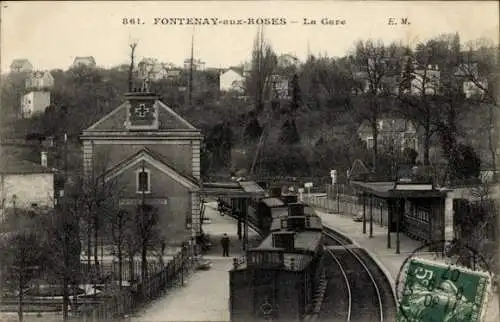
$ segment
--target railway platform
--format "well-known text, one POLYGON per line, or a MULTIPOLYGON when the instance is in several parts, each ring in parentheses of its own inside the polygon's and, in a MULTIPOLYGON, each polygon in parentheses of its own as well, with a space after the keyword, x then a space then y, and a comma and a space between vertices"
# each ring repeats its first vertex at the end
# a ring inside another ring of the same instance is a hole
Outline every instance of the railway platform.
MULTIPOLYGON (((209 219, 202 224, 203 230, 209 237, 213 245, 211 249, 201 257, 208 260, 212 263, 210 270, 196 270, 186 277, 182 286, 170 290, 164 295, 150 304, 139 312, 129 317, 128 321, 132 322, 189 321, 229 321, 230 317, 229 310, 229 271, 233 265, 233 258, 243 255, 241 242, 237 236, 237 222, 229 216, 221 216, 217 210, 217 202, 207 202, 204 216, 209 219), (230 238, 230 246, 229 257, 223 257, 220 239, 225 232, 230 238)), ((258 239, 258 234, 249 228, 249 242, 258 239)))
MULTIPOLYGON (((364 248, 388 277, 394 290, 395 288, 395 283, 400 269, 405 261, 422 243, 418 241, 411 239, 405 235, 400 234, 400 254, 396 254, 393 248, 388 249, 386 240, 387 236, 387 228, 379 225, 373 225, 373 236, 371 239, 368 234, 363 234, 362 223, 353 221, 353 215, 348 215, 332 213, 328 213, 316 208, 316 213, 322 218, 323 225, 336 231, 344 235, 349 238, 360 247, 364 248)), ((490 294, 487 313, 485 316, 485 322, 491 322, 498 321, 500 316, 498 302, 498 297, 493 290, 490 294)), ((443 260, 438 258, 432 253, 419 252, 419 257, 435 260, 443 260)))

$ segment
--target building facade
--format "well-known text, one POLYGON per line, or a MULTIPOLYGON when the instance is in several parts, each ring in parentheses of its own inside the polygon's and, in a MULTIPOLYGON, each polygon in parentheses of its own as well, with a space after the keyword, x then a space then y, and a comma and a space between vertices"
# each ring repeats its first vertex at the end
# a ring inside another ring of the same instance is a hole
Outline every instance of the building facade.
POLYGON ((434 95, 438 94, 440 85, 440 79, 441 73, 438 66, 427 65, 427 68, 419 68, 415 70, 412 76, 410 92, 411 94, 416 96, 427 95, 434 95))
POLYGON ((219 81, 219 88, 221 92, 231 91, 235 91, 242 92, 243 90, 243 86, 244 78, 241 74, 236 71, 232 69, 230 69, 220 74, 219 81))
POLYGON ((51 92, 44 90, 35 90, 29 92, 22 97, 21 106, 22 118, 29 118, 35 115, 41 114, 45 112, 46 108, 51 104, 51 92))
MULTIPOLYGON (((398 118, 386 118, 377 120, 378 130, 377 142, 380 150, 390 150, 401 151, 407 148, 414 149, 418 154, 420 149, 419 134, 415 125, 412 121, 398 118)), ((358 130, 358 134, 361 140, 366 144, 369 149, 373 148, 374 142, 373 132, 369 122, 365 121, 361 125, 358 130)))
POLYGON ((11 72, 31 72, 33 69, 33 65, 26 59, 16 59, 11 63, 10 68, 11 72))
POLYGON ((200 220, 200 148, 202 137, 201 132, 160 101, 152 93, 141 91, 126 94, 126 101, 110 113, 82 133, 84 169, 87 176, 100 176, 107 182, 114 182, 119 207, 126 212, 137 211, 137 206, 143 204, 153 207, 158 212, 161 235, 166 241, 176 243, 196 234, 199 230, 200 220))
POLYGON ((54 173, 49 169, 41 165, 9 156, 3 154, 0 160, 0 181, 1 211, 0 215, 3 216, 4 209, 23 209, 46 208, 52 208, 54 204, 54 173))
POLYGON ((71 67, 74 68, 80 66, 96 67, 96 62, 94 57, 92 56, 88 56, 84 57, 75 57, 74 61, 71 67))
POLYGON ((188 70, 191 68, 191 64, 192 62, 192 66, 193 70, 198 71, 204 71, 206 67, 206 63, 200 59, 194 59, 191 61, 191 58, 189 58, 184 60, 184 69, 188 70))
POLYGON ((44 90, 51 89, 54 85, 54 79, 50 72, 48 71, 34 71, 36 72, 31 72, 31 73, 26 80, 25 85, 27 90, 44 90))

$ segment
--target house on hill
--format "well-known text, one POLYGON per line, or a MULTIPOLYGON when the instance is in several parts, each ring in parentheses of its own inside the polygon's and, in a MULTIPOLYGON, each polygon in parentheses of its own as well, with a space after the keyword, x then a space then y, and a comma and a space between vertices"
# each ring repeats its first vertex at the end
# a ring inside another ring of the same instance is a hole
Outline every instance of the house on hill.
POLYGON ((11 63, 10 68, 11 72, 31 72, 33 69, 33 65, 26 59, 16 59, 11 63))
POLYGON ((96 62, 94 57, 92 56, 88 56, 84 57, 75 57, 74 61, 71 67, 72 68, 73 68, 84 65, 92 68, 96 67, 96 62))
POLYGON ((30 73, 30 74, 26 80, 26 81, 25 85, 27 90, 32 90, 51 89, 54 85, 54 79, 52 75, 49 71, 34 71, 30 73))
POLYGON ((137 74, 140 79, 146 79, 155 81, 163 79, 173 79, 179 77, 181 73, 181 70, 171 63, 159 63, 156 59, 152 58, 144 58, 138 63, 137 68, 137 74))
POLYGON ((26 92, 21 99, 21 114, 23 118, 30 118, 36 115, 43 114, 47 108, 51 103, 51 93, 50 91, 54 85, 54 79, 49 71, 36 71, 30 73, 25 82, 26 92))
POLYGON ((22 96, 21 101, 21 114, 23 118, 30 118, 37 115, 43 114, 47 108, 51 105, 51 93, 47 90, 44 89, 40 90, 30 90, 29 92, 22 96))
POLYGON ((137 210, 140 205, 154 208, 158 213, 161 236, 167 243, 178 243, 198 233, 200 229, 200 148, 202 137, 201 131, 189 123, 168 106, 159 100, 155 94, 147 91, 138 91, 125 94, 125 102, 91 126, 82 132, 84 172, 88 175, 101 176, 105 182, 115 182, 120 189, 118 203, 121 210, 131 213, 137 210))
MULTIPOLYGON (((398 118, 382 118, 377 121, 378 129, 378 134, 377 138, 378 148, 382 150, 387 149, 391 149, 397 151, 401 151, 406 148, 414 149, 419 154, 420 149, 419 134, 416 125, 410 120, 398 118)), ((364 121, 358 129, 358 134, 361 140, 366 143, 367 148, 372 149, 374 145, 374 140, 372 128, 370 122, 364 121)))
MULTIPOLYGON (((206 63, 200 59, 194 59, 193 58, 192 63, 193 70, 198 71, 204 71, 206 67, 206 63)), ((191 58, 189 58, 184 60, 184 69, 189 70, 191 67, 191 58)))
POLYGON ((228 69, 220 74, 219 79, 219 89, 221 92, 234 91, 242 92, 243 90, 243 86, 244 78, 241 73, 234 69, 228 69))

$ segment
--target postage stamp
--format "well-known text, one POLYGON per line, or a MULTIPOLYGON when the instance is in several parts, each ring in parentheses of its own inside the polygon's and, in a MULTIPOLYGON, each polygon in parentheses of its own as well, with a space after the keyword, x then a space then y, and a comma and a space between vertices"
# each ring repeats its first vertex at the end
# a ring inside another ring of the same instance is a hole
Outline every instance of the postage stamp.
POLYGON ((487 306, 488 296, 491 286, 492 275, 487 272, 470 270, 464 267, 418 258, 411 258, 406 264, 402 276, 402 292, 397 292, 399 309, 398 314, 398 322, 411 322, 415 321, 436 322, 477 322, 482 321, 487 306))

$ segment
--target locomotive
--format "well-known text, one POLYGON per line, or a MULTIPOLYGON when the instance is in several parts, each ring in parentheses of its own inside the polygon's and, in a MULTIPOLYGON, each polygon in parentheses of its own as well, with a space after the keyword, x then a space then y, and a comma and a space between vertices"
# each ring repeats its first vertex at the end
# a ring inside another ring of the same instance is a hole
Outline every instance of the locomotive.
POLYGON ((287 202, 295 200, 290 195, 288 200, 284 198, 263 198, 257 202, 257 218, 261 223, 265 223, 268 233, 258 247, 247 250, 244 260, 235 259, 234 266, 230 272, 230 307, 231 321, 301 321, 309 314, 313 312, 315 300, 315 295, 322 282, 325 278, 323 264, 323 240, 321 219, 314 213, 313 209, 299 202, 287 202))

